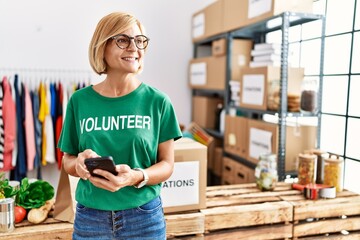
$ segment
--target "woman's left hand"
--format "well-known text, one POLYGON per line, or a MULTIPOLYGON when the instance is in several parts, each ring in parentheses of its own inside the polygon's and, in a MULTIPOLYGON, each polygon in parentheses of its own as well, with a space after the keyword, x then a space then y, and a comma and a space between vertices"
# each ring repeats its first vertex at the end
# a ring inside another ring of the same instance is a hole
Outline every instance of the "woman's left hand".
POLYGON ((89 179, 90 182, 97 187, 113 192, 115 192, 124 187, 128 186, 132 186, 136 183, 137 183, 139 179, 137 174, 139 174, 139 172, 131 169, 128 165, 124 164, 119 164, 121 165, 116 165, 116 170, 119 174, 116 176, 109 172, 104 170, 98 169, 94 170, 94 174, 95 173, 104 177, 106 179, 104 179, 97 177, 91 176, 89 179))

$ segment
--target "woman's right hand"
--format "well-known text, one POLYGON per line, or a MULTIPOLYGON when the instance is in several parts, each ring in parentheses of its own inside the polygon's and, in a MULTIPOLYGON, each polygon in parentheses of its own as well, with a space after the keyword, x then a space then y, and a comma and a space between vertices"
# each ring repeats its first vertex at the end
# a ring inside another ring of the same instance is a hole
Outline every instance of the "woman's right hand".
POLYGON ((86 149, 86 150, 78 154, 77 158, 76 159, 75 169, 78 176, 84 180, 87 180, 90 176, 90 174, 86 167, 85 163, 84 162, 86 158, 91 158, 100 157, 97 153, 90 149, 86 149))

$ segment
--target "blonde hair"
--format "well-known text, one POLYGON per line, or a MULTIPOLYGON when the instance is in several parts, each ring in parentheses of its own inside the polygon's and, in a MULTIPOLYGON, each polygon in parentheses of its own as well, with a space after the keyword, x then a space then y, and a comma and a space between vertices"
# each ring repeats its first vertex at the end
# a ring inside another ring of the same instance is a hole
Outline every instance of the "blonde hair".
MULTIPOLYGON (((105 49, 109 39, 114 36, 123 32, 130 28, 134 24, 138 25, 142 34, 145 34, 145 30, 143 26, 138 19, 131 15, 127 13, 121 12, 114 12, 107 15, 101 19, 97 25, 89 46, 89 58, 90 64, 94 71, 99 75, 107 73, 107 64, 104 58, 105 49)), ((143 63, 141 62, 139 69, 137 73, 141 72, 143 67, 143 63)))

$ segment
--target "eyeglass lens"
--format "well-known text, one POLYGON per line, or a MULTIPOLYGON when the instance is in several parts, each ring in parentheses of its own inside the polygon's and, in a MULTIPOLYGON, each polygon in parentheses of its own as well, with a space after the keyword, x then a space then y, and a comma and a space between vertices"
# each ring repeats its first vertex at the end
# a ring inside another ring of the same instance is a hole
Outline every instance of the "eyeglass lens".
POLYGON ((135 44, 138 49, 144 49, 147 47, 148 43, 148 39, 147 37, 142 35, 138 35, 134 37, 130 37, 126 35, 120 35, 115 38, 115 39, 117 46, 122 49, 125 49, 129 47, 131 42, 131 39, 134 39, 135 44))

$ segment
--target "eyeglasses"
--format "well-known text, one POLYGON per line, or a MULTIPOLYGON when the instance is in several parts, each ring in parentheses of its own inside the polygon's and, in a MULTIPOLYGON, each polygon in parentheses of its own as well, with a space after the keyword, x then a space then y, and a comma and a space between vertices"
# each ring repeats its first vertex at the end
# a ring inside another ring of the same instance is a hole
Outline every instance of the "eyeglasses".
POLYGON ((115 40, 116 45, 121 49, 125 49, 129 47, 132 39, 134 40, 135 44, 138 49, 143 50, 147 47, 150 39, 147 37, 143 35, 137 35, 133 37, 131 37, 125 34, 119 34, 110 38, 114 40, 115 40))

